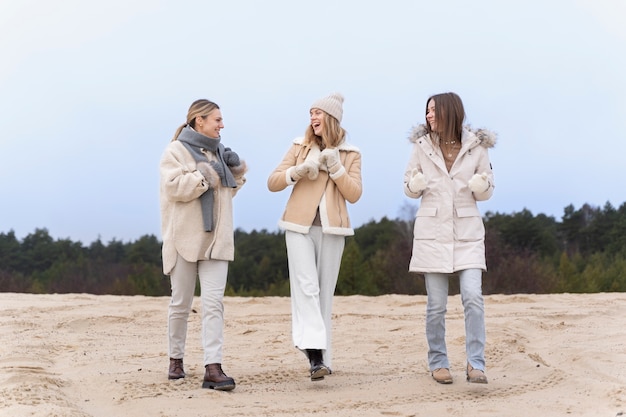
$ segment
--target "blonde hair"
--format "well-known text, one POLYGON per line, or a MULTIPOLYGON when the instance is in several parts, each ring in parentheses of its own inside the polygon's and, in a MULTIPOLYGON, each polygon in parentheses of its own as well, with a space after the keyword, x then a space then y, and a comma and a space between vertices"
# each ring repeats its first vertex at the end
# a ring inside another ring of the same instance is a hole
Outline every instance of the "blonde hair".
POLYGON ((205 118, 214 110, 220 108, 217 104, 209 100, 205 99, 198 99, 192 103, 188 111, 187 116, 186 123, 182 124, 176 131, 172 140, 173 141, 177 140, 178 137, 183 129, 188 125, 195 129, 195 123, 196 117, 200 117, 205 118))
POLYGON ((335 148, 345 141, 346 131, 341 126, 339 121, 334 117, 322 110, 324 114, 324 126, 321 137, 315 134, 312 126, 309 124, 305 132, 305 138, 304 143, 307 144, 317 143, 320 149, 331 148, 335 148))

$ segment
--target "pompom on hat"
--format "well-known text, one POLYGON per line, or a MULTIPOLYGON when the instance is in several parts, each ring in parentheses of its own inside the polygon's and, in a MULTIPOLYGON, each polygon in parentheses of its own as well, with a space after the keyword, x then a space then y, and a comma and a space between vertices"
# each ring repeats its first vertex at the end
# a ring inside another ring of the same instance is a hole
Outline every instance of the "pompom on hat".
POLYGON ((311 105, 311 109, 315 108, 320 109, 337 119, 341 123, 343 113, 343 109, 342 107, 344 99, 343 95, 339 93, 335 92, 326 97, 317 100, 311 105))

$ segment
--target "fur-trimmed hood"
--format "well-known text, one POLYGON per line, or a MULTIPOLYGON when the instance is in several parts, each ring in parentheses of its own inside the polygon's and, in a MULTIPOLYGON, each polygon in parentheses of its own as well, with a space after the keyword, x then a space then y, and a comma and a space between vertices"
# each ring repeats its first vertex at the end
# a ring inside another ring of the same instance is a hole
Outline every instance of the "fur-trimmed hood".
MULTIPOLYGON (((497 141, 497 135, 496 133, 486 129, 474 129, 469 125, 464 125, 463 130, 469 133, 474 135, 480 141, 480 145, 488 148, 494 148, 497 141)), ((415 143, 419 138, 423 137, 428 134, 425 124, 420 124, 412 128, 408 138, 410 142, 415 143)))

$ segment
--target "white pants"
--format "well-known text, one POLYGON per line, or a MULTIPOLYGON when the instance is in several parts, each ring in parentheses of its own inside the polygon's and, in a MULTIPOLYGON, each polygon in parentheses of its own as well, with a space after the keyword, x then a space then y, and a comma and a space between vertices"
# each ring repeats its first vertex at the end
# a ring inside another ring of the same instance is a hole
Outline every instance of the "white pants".
POLYGON ((324 364, 330 368, 332 364, 332 327, 331 320, 333 299, 345 243, 345 236, 323 234, 320 226, 312 226, 308 234, 286 231, 285 235, 288 258, 292 314, 292 336, 295 347, 301 350, 310 349, 322 349, 324 364))
POLYGON ((223 300, 228 270, 228 261, 212 260, 193 262, 186 261, 178 254, 176 265, 170 275, 172 295, 168 311, 169 358, 182 359, 185 352, 188 318, 192 306, 197 278, 199 278, 201 291, 202 313, 202 344, 204 352, 204 365, 222 362, 223 329, 223 300))

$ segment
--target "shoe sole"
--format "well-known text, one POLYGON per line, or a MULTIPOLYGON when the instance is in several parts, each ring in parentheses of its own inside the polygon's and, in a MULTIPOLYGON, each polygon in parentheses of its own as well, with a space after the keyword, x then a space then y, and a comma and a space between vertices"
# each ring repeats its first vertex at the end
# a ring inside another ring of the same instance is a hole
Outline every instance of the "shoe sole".
POLYGON ((434 373, 431 373, 432 378, 438 383, 443 384, 451 384, 453 383, 453 379, 451 376, 448 378, 439 378, 439 379, 435 377, 434 373))
POLYGON ((216 383, 208 381, 204 381, 202 385, 202 388, 212 389, 222 391, 229 391, 234 389, 236 385, 235 383, 226 382, 220 383, 216 383))
POLYGON ((472 383, 487 384, 488 382, 486 375, 482 371, 474 369, 468 364, 466 375, 466 378, 469 383, 472 383), (471 377, 470 374, 472 373, 477 374, 479 375, 471 377))
POLYGON ((433 378, 437 383, 442 384, 452 384, 453 382, 453 380, 452 379, 448 379, 440 380, 433 378))
POLYGON ((467 380, 470 383, 488 384, 488 380, 487 379, 483 377, 471 378, 468 377, 467 380))
POLYGON ((323 380, 325 376, 330 374, 330 372, 328 368, 324 366, 321 367, 311 372, 310 379, 311 377, 311 381, 319 381, 323 380))

